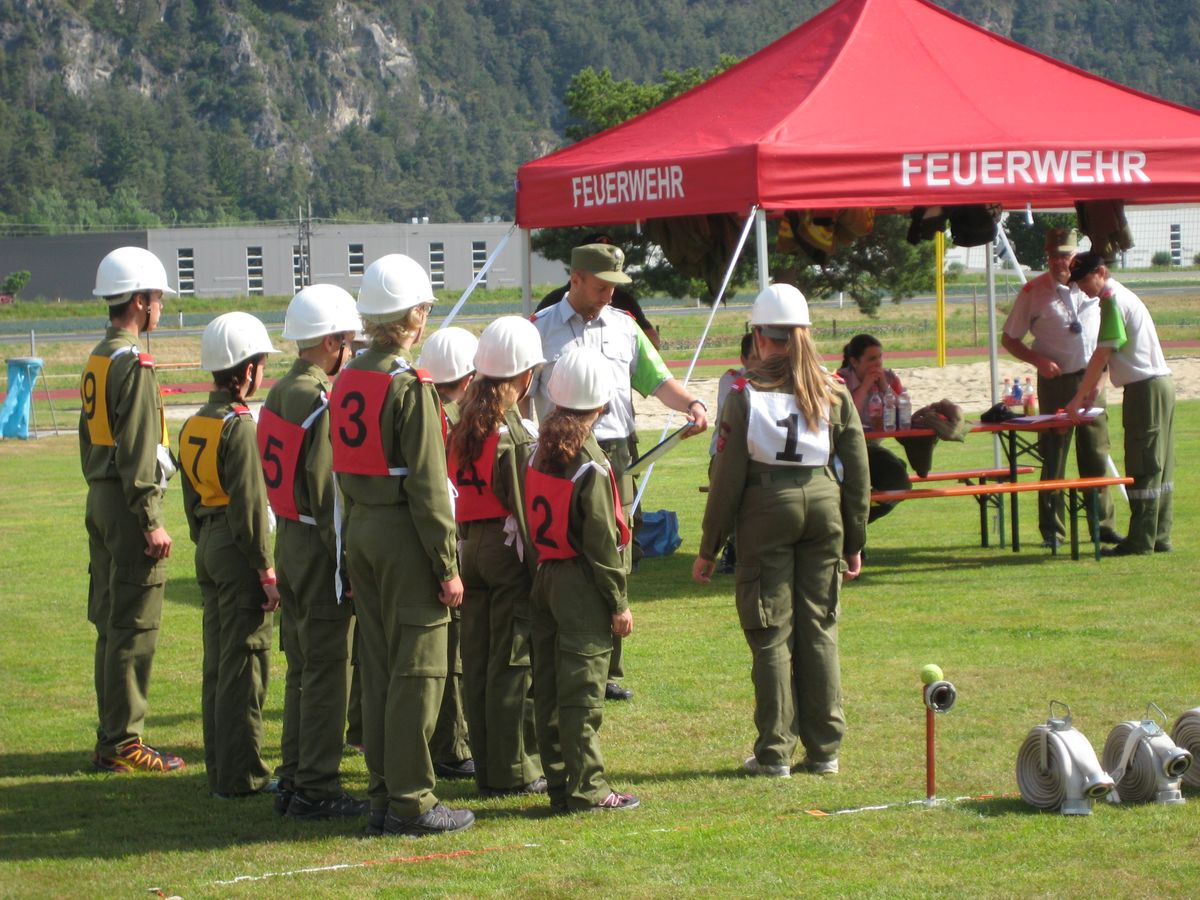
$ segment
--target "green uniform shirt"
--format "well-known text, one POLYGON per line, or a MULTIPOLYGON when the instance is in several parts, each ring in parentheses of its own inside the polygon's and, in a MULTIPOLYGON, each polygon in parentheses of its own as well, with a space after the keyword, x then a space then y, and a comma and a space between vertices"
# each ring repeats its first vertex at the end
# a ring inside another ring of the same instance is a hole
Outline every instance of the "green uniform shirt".
MULTIPOLYGON (((300 453, 295 480, 295 497, 298 511, 313 518, 331 558, 336 558, 337 544, 335 528, 336 488, 332 473, 332 447, 329 434, 329 414, 327 408, 306 430, 300 453)), ((327 400, 331 385, 329 378, 319 367, 303 359, 297 359, 289 372, 272 387, 264 402, 264 407, 289 422, 300 425, 327 400)))
MULTIPOLYGON (((193 542, 198 540, 203 519, 221 515, 225 516, 236 544, 254 569, 273 568, 273 552, 268 513, 268 501, 256 439, 255 423, 248 413, 231 415, 223 424, 216 450, 216 469, 221 486, 230 500, 225 506, 204 506, 189 473, 185 471, 183 481, 184 506, 193 542)), ((210 391, 208 402, 191 418, 204 417, 221 420, 233 412, 234 400, 227 390, 210 391)))
MULTIPOLYGON (((434 573, 441 583, 457 576, 456 532, 450 499, 445 445, 443 441, 441 404, 433 384, 420 382, 411 368, 392 378, 381 411, 381 436, 384 455, 390 466, 407 467, 409 473, 402 477, 386 477, 339 473, 338 479, 349 511, 357 504, 380 506, 407 505, 418 532, 422 546, 433 564, 434 573)), ((386 373, 391 371, 397 358, 408 358, 372 346, 350 362, 347 368, 386 373)))
MULTIPOLYGON (((705 511, 699 557, 714 561, 732 532, 743 492, 748 480, 783 468, 750 459, 747 444, 747 430, 749 419, 749 403, 744 391, 730 392, 725 402, 720 424, 718 451, 713 460, 710 489, 705 511)), ((833 455, 840 459, 843 471, 841 482, 841 506, 844 530, 844 554, 849 555, 859 552, 865 544, 867 517, 870 499, 870 484, 866 444, 861 423, 850 394, 844 385, 838 384, 834 393, 841 400, 831 407, 830 437, 831 465, 833 455)))
MULTIPOLYGON (((492 490, 496 497, 516 520, 524 550, 524 561, 532 573, 536 570, 536 553, 530 540, 521 487, 521 479, 531 455, 534 439, 526 427, 516 407, 509 407, 504 416, 503 424, 507 426, 507 432, 501 434, 497 446, 492 477, 492 490)), ((527 616, 527 609, 520 614, 527 616)))
POLYGON ((81 468, 86 481, 116 480, 121 482, 128 509, 137 519, 143 531, 147 532, 163 526, 161 472, 157 459, 158 448, 163 440, 162 402, 158 379, 152 365, 144 365, 139 358, 137 337, 130 331, 111 326, 90 355, 111 359, 102 392, 104 396, 103 409, 98 401, 97 385, 85 386, 79 429, 81 468), (106 416, 114 442, 113 446, 93 444, 87 424, 89 413, 93 416, 106 416))

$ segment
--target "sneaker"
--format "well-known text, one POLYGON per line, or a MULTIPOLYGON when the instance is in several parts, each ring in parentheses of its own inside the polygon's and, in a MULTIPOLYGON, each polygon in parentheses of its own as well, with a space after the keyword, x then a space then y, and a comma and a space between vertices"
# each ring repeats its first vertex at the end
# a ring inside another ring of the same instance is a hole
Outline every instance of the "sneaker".
POLYGON ((826 761, 817 761, 806 759, 799 763, 797 768, 802 771, 809 774, 824 775, 836 775, 839 771, 839 763, 837 758, 826 761))
POLYGON ((1144 555, 1153 551, 1145 551, 1134 549, 1127 541, 1110 546, 1103 547, 1100 554, 1104 557, 1113 557, 1139 555, 1144 555))
POLYGON ((1099 538, 1101 543, 1108 544, 1122 544, 1126 538, 1110 527, 1103 526, 1099 528, 1099 538))
POLYGON ((623 701, 632 699, 633 693, 631 689, 624 688, 615 682, 607 682, 605 690, 605 699, 615 701, 623 701))
POLYGON ((440 779, 454 780, 459 779, 469 779, 474 777, 476 771, 473 759, 467 759, 452 763, 434 762, 434 769, 436 776, 440 779))
POLYGON ((540 776, 527 784, 512 788, 500 789, 485 787, 481 787, 479 791, 482 797, 495 798, 521 795, 546 794, 548 789, 547 781, 544 776, 540 776))
POLYGON ((118 749, 114 755, 109 757, 102 757, 98 754, 94 757, 93 764, 97 770, 117 774, 133 771, 160 772, 164 773, 186 769, 185 760, 173 754, 156 750, 139 740, 118 749))
POLYGON ((760 763, 754 755, 746 759, 744 763, 744 770, 753 775, 780 778, 790 778, 791 774, 790 766, 785 764, 777 765, 768 765, 760 763))
POLYGON ((333 798, 313 799, 298 791, 292 797, 286 813, 289 818, 314 820, 338 817, 354 817, 366 815, 371 807, 368 800, 359 800, 345 793, 333 798))
POLYGON ((383 834, 416 837, 457 832, 470 827, 475 822, 475 815, 469 810, 452 810, 440 803, 421 815, 408 817, 399 817, 389 811, 386 815, 382 828, 383 834))
POLYGON ((592 812, 616 810, 625 810, 637 808, 640 804, 640 799, 633 795, 612 791, 598 803, 588 808, 592 812))

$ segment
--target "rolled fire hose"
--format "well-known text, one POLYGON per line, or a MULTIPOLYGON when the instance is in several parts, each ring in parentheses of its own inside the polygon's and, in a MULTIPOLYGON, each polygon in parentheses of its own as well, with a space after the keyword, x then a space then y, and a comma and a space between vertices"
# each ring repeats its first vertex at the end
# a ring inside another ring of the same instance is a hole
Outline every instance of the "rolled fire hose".
POLYGON ((1073 727, 1069 705, 1053 699, 1050 703, 1050 717, 1047 722, 1032 729, 1018 752, 1016 774, 1021 796, 1030 805, 1043 809, 1059 809, 1067 815, 1090 815, 1093 801, 1105 796, 1112 788, 1113 782, 1101 768, 1093 748, 1084 735, 1073 727), (1055 707, 1061 708, 1066 714, 1055 716, 1055 707))
POLYGON ((1138 723, 1126 721, 1117 724, 1109 734, 1103 749, 1102 758, 1104 769, 1113 776, 1119 796, 1124 802, 1153 802, 1157 796, 1158 782, 1154 754, 1143 738, 1144 733, 1138 723), (1131 740, 1135 746, 1130 746, 1131 740))
POLYGON ((1019 750, 1016 765, 1016 777, 1022 800, 1039 809, 1055 810, 1061 807, 1066 796, 1066 783, 1062 776, 1065 770, 1063 757, 1064 749, 1056 739, 1048 726, 1040 725, 1032 728, 1019 750))
MULTIPOLYGON (((1192 753, 1193 757, 1200 758, 1200 707, 1196 707, 1181 714, 1175 723, 1171 733, 1172 740, 1180 747, 1192 753)), ((1193 765, 1182 776, 1183 783, 1192 788, 1200 788, 1200 766, 1193 765)))

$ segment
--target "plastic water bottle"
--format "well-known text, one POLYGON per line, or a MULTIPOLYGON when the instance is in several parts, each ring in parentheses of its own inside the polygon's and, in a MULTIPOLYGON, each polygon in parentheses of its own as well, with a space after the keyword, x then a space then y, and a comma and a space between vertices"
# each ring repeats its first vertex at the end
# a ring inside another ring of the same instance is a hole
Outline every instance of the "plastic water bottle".
POLYGON ((912 418, 912 412, 911 399, 907 388, 902 388, 898 401, 897 411, 898 427, 901 431, 911 428, 912 418))
POLYGON ((1018 375, 1013 381, 1010 405, 1015 407, 1022 404, 1022 392, 1020 378, 1018 375))
POLYGON ((877 390, 873 390, 869 396, 867 406, 869 425, 869 430, 879 431, 883 429, 883 419, 884 407, 882 398, 877 390))
POLYGON ((1030 377, 1026 377, 1022 395, 1025 415, 1036 415, 1038 411, 1037 406, 1037 397, 1030 377))
POLYGON ((890 432, 895 431, 897 427, 897 413, 898 403, 896 395, 893 390, 889 386, 884 395, 883 404, 884 430, 890 432))
POLYGON ((1012 386, 1011 379, 1005 378, 1003 382, 1003 389, 1001 401, 1005 406, 1012 406, 1012 386))

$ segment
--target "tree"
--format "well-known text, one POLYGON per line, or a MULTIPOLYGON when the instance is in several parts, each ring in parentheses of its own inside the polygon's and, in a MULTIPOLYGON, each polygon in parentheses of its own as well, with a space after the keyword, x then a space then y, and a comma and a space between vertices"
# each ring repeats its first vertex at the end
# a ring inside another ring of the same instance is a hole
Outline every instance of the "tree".
POLYGON ((4 294, 14 298, 27 285, 31 278, 31 273, 27 270, 18 270, 9 274, 0 285, 0 294, 4 294))
POLYGON ((1014 253, 1019 264, 1038 269, 1045 264, 1045 232, 1052 228, 1064 228, 1073 229, 1076 225, 1076 215, 1069 213, 1033 213, 1031 223, 1023 214, 1010 214, 1005 221, 1004 226, 1014 253))

